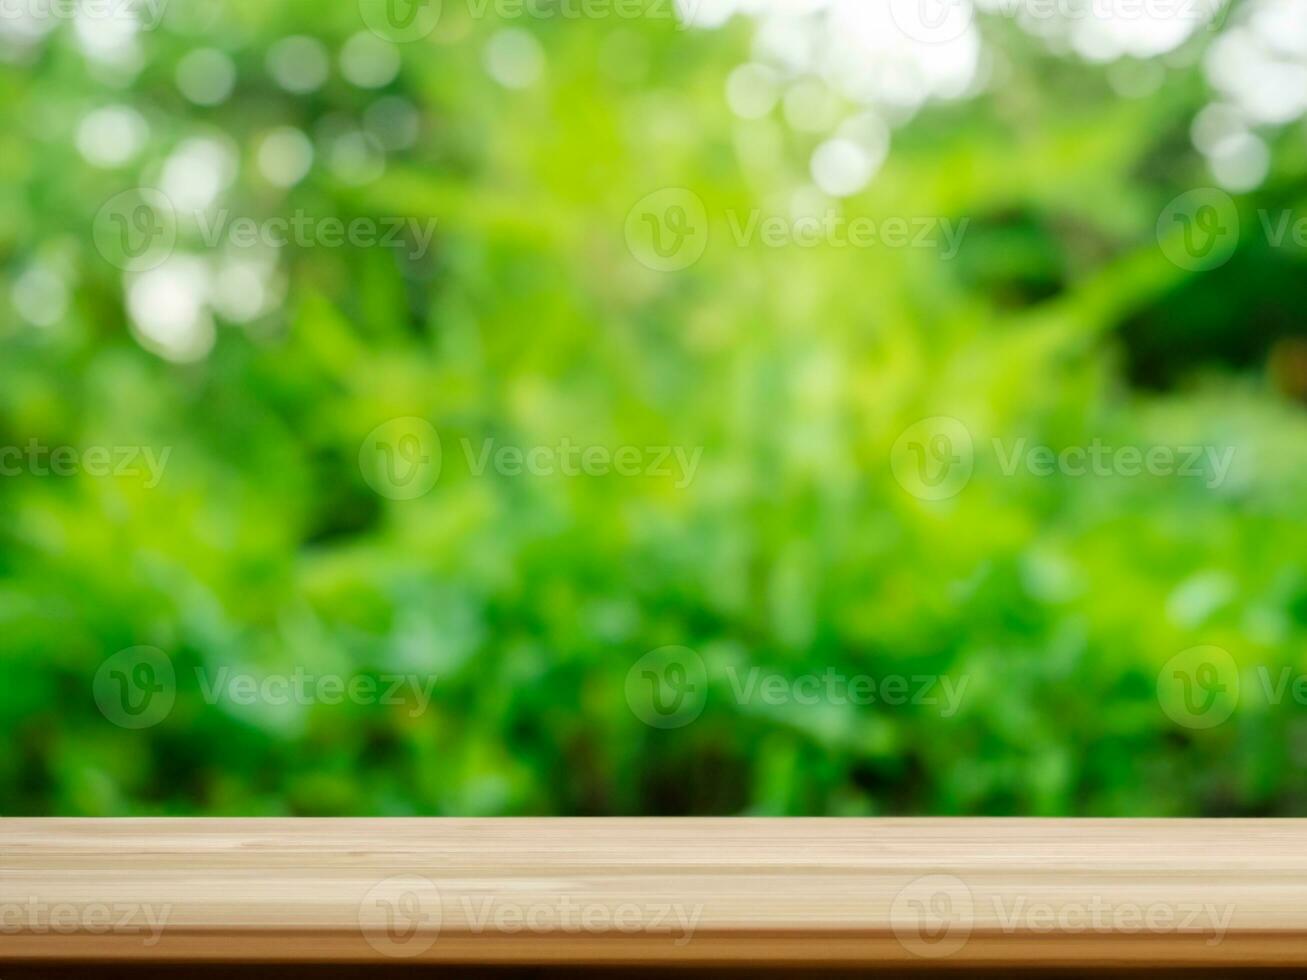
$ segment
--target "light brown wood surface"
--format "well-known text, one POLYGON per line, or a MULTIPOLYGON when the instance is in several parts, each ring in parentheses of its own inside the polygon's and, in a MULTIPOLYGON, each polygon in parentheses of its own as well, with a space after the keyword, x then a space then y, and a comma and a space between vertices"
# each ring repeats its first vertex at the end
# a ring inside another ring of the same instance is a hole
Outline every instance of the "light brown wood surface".
POLYGON ((899 819, 145 820, 0 819, 0 961, 47 959, 236 961, 652 964, 1009 965, 1307 965, 1307 820, 1113 821, 1109 820, 899 819))

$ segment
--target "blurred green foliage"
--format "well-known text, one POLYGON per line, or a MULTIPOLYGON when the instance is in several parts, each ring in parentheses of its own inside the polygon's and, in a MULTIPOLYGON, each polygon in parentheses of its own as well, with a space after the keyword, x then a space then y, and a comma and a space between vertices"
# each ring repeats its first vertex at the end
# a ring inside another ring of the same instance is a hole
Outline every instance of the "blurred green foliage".
MULTIPOLYGON (((1307 723, 1293 699, 1268 704, 1253 671, 1307 670, 1307 425, 1290 372, 1302 327, 1304 255, 1246 237, 1232 263, 1204 274, 1169 263, 1154 234, 1159 212, 1179 193, 1210 182, 1185 135, 1205 96, 1198 67, 1174 68, 1153 95, 1123 100, 1094 68, 1053 59, 1009 37, 1003 79, 974 100, 929 109, 901 131, 877 180, 843 205, 847 215, 968 218, 970 231, 953 262, 924 249, 737 246, 724 216, 772 207, 805 183, 814 136, 730 114, 723 81, 747 53, 747 28, 688 32, 663 19, 519 22, 545 53, 540 82, 515 91, 484 69, 487 44, 505 25, 452 3, 431 38, 397 46, 402 68, 381 90, 349 84, 334 59, 363 25, 354 4, 174 1, 160 30, 139 34, 140 72, 118 73, 85 57, 68 25, 0 68, 0 282, 5 294, 35 262, 57 271, 68 291, 58 322, 33 326, 0 300, 0 445, 173 447, 164 479, 15 475, 0 482, 0 806, 9 814, 1266 814, 1298 814, 1307 804, 1307 723), (248 324, 218 319, 214 349, 189 364, 158 357, 135 339, 124 300, 130 278, 95 251, 90 224, 112 195, 150 180, 182 140, 209 133, 231 139, 240 167, 223 200, 236 214, 434 217, 436 238, 421 258, 382 248, 286 248, 275 258, 284 294, 248 324), (1005 475, 989 444, 1022 438, 1048 446, 1205 444, 1238 450, 1230 478, 1214 489, 1197 479, 1005 475), (437 674, 431 706, 208 704, 196 671, 290 672, 437 674), (923 705, 740 704, 729 679, 755 666, 793 678, 808 673, 967 677, 967 698, 952 718, 923 705), (474 474, 462 445, 677 446, 704 450, 696 478, 474 474), (657 273, 634 261, 622 232, 633 204, 663 187, 690 187, 705 203, 714 231, 703 259, 679 273, 657 273), (1180 651, 1204 643, 1226 648, 1245 671, 1240 709, 1211 730, 1178 727, 1158 705, 1158 670, 1180 651), (951 500, 919 501, 892 476, 892 448, 911 423, 940 414, 963 420, 978 444, 973 480, 951 500), (177 666, 177 702, 165 721, 140 731, 117 727, 96 708, 92 681, 107 656, 138 644, 161 648, 177 666), (359 447, 379 424, 410 415, 431 421, 444 446, 440 479, 428 495, 404 502, 374 493, 359 468, 359 447), (708 667, 707 704, 693 724, 665 731, 642 724, 623 694, 629 669, 649 649, 689 646, 708 667), (322 149, 325 131, 355 126, 380 97, 400 96, 419 111, 417 142, 386 154, 384 174, 359 184, 340 179, 322 149), (143 154, 120 167, 92 167, 74 145, 85 113, 114 102, 132 105, 150 126, 143 154), (326 84, 304 96, 277 87, 265 66, 270 47, 290 34, 320 38, 334 58, 326 84), (209 108, 188 102, 174 82, 179 60, 198 46, 226 51, 237 70, 231 97, 209 108), (296 126, 320 151, 306 179, 287 190, 265 180, 255 159, 264 133, 296 126)), ((1278 142, 1269 181, 1237 202, 1248 228, 1260 208, 1297 206, 1307 165, 1301 128, 1278 142)))

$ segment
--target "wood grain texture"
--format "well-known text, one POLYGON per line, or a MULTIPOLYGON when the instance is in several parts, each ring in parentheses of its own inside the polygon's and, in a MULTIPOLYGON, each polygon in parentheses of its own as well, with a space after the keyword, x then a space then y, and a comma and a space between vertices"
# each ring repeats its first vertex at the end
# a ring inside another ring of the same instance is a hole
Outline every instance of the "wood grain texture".
POLYGON ((1307 820, 1154 821, 959 819, 521 819, 79 820, 0 819, 0 962, 81 958, 91 960, 645 964, 1012 965, 1307 965, 1307 820))

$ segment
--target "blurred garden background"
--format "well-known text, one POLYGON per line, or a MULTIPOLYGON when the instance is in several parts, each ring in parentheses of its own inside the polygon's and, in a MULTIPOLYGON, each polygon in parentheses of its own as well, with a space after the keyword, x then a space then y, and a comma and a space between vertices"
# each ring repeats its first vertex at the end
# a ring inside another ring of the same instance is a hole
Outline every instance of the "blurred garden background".
POLYGON ((1298 0, 1162 1, 1142 13, 1107 0, 532 0, 348 0, 7 0, 0 26, 0 715, 0 812, 13 815, 487 815, 746 814, 1301 815, 1307 811, 1307 223, 1307 11, 1298 0))

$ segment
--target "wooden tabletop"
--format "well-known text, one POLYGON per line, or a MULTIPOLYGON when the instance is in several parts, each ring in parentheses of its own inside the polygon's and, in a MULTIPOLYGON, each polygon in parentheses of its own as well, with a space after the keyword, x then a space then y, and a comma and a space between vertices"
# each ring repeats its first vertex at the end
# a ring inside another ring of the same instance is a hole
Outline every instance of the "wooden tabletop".
POLYGON ((719 819, 140 819, 124 820, 0 819, 0 961, 89 960, 643 964, 902 965, 1307 965, 1307 820, 719 819))

